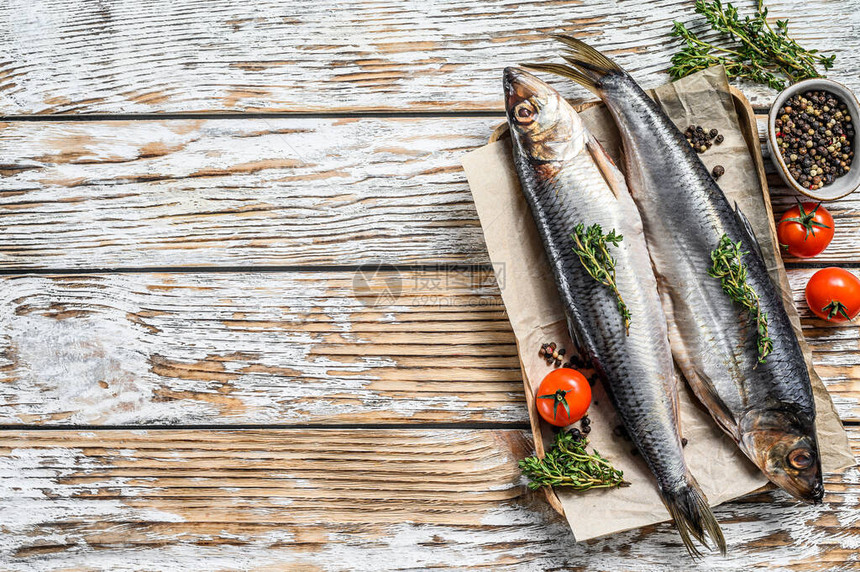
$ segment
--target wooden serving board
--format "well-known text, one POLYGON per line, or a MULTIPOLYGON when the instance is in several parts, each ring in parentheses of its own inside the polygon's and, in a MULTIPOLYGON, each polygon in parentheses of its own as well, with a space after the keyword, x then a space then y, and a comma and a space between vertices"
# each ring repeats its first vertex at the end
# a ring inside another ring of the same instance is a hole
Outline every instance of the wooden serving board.
MULTIPOLYGON (((749 151, 762 194, 763 204, 766 214, 766 235, 758 228, 759 240, 762 244, 766 260, 772 265, 771 275, 784 294, 784 301, 802 348, 817 397, 819 413, 823 407, 833 408, 832 403, 812 365, 811 352, 803 337, 799 319, 791 295, 791 288, 779 253, 774 218, 768 186, 765 165, 760 146, 755 114, 750 103, 742 92, 730 86, 729 90, 737 117, 739 130, 749 151)), ((524 364, 522 349, 518 343, 517 348, 530 424, 537 454, 543 457, 553 437, 541 420, 536 408, 534 394, 539 381, 530 377, 524 364)), ((561 516, 565 514, 563 504, 553 488, 543 487, 549 503, 561 516)), ((490 144, 510 136, 507 123, 502 123, 495 128, 489 139, 490 144)), ((850 455, 844 454, 842 459, 837 461, 835 457, 829 460, 830 470, 850 465, 850 455)), ((591 101, 573 106, 578 113, 602 104, 598 101, 591 101)), ((560 330, 553 339, 567 339, 565 333, 560 330)), ((819 432, 824 422, 819 418, 819 432)), ((847 441, 843 448, 847 450, 847 441)))

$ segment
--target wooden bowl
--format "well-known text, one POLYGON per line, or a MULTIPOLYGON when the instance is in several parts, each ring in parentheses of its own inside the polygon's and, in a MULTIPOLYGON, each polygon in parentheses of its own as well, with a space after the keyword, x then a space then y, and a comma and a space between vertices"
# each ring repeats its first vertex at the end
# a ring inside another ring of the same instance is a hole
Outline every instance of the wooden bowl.
POLYGON ((831 80, 820 78, 801 81, 783 90, 777 97, 770 110, 768 118, 768 132, 767 143, 773 163, 777 166, 778 173, 787 185, 802 194, 821 201, 833 200, 845 196, 860 188, 860 165, 856 159, 857 142, 860 137, 860 106, 855 95, 847 88, 841 84, 831 80), (837 178, 834 182, 813 191, 802 186, 788 172, 787 166, 777 145, 775 123, 779 110, 788 98, 799 92, 804 92, 809 90, 820 90, 829 92, 835 95, 846 104, 853 123, 855 127, 855 134, 851 145, 855 152, 855 157, 851 165, 851 170, 844 176, 837 178))

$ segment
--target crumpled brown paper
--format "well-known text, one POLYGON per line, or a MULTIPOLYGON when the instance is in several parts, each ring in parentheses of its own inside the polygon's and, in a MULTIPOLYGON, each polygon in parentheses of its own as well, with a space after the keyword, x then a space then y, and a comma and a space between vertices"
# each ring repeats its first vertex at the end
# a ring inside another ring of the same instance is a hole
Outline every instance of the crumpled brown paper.
MULTIPOLYGON (((539 423, 534 407, 534 391, 551 368, 536 354, 541 342, 553 340, 572 351, 572 345, 550 268, 512 164, 509 138, 505 138, 468 153, 462 161, 480 218, 490 258, 496 270, 500 289, 518 344, 533 431, 543 437, 535 443, 539 453, 550 444, 552 435, 545 423, 539 423)), ((727 169, 719 184, 730 199, 737 202, 751 223, 759 239, 773 279, 782 287, 787 307, 810 368, 816 400, 819 442, 825 470, 834 471, 854 465, 846 436, 826 389, 811 367, 810 352, 803 338, 780 257, 776 253, 775 230, 761 164, 757 165, 741 129, 735 103, 722 68, 712 68, 656 89, 654 96, 674 122, 683 128, 692 123, 718 129, 725 137, 724 144, 714 146, 701 157, 709 168, 719 163, 727 169)), ((633 444, 612 434, 619 421, 600 384, 596 384, 590 414, 593 429, 589 437, 592 446, 622 470, 631 487, 575 493, 558 486, 554 491, 577 541, 669 520, 669 515, 661 501, 654 479, 643 460, 633 453, 633 444)), ((680 390, 682 435, 687 438, 686 461, 713 506, 749 493, 769 482, 718 427, 683 383, 680 390)), ((580 114, 585 124, 619 165, 620 142, 614 123, 603 105, 590 107, 580 114)), ((753 132, 751 144, 759 145, 753 132)))

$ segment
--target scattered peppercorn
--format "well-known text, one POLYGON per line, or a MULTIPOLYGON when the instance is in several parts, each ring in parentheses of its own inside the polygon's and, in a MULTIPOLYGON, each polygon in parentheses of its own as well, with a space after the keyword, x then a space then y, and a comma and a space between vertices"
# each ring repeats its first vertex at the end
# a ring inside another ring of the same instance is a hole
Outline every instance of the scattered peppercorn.
POLYGON ((721 177, 725 172, 725 168, 721 165, 717 165, 713 168, 712 173, 712 174, 715 180, 721 177))
POLYGON ((847 106, 838 96, 826 91, 808 91, 793 95, 779 108, 775 126, 776 142, 791 177, 806 189, 815 190, 829 184, 848 173, 854 156, 855 126, 847 106))
POLYGON ((624 439, 629 441, 630 439, 629 435, 625 427, 619 424, 613 430, 613 435, 624 439))
POLYGON ((590 433, 591 431, 591 427, 589 426, 583 426, 581 432, 586 435, 590 433))
POLYGON ((687 447, 685 446, 689 443, 688 442, 687 438, 682 438, 681 442, 682 446, 683 447, 687 447))
POLYGON ((583 427, 586 427, 590 425, 591 423, 589 418, 587 415, 583 417, 582 418, 580 422, 583 427))
POLYGON ((575 440, 581 440, 582 438, 582 434, 579 429, 578 429, 574 427, 570 429, 566 432, 575 440))
POLYGON ((543 343, 539 351, 539 356, 545 358, 547 365, 553 365, 556 367, 562 366, 562 356, 566 354, 566 349, 562 348, 559 349, 555 342, 543 343))
POLYGON ((684 134, 688 142, 697 153, 704 153, 712 146, 713 142, 722 143, 724 137, 715 129, 705 130, 702 126, 694 125, 689 125, 685 131, 684 134))

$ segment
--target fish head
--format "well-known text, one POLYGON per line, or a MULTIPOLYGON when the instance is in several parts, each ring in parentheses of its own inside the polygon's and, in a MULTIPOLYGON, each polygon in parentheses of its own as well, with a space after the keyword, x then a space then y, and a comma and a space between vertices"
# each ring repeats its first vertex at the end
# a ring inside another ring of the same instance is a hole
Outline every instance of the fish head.
POLYGON ((778 409, 752 410, 744 416, 740 425, 741 435, 740 446, 748 457, 753 460, 771 481, 799 499, 807 502, 820 503, 824 493, 821 465, 813 421, 792 412, 778 409))
POLYGON ((585 145, 586 132, 581 120, 576 112, 556 90, 530 73, 518 68, 508 67, 503 71, 503 85, 505 96, 506 112, 512 136, 526 156, 533 161, 541 163, 564 160, 579 153, 585 145))

